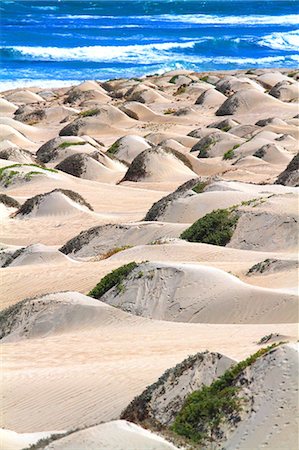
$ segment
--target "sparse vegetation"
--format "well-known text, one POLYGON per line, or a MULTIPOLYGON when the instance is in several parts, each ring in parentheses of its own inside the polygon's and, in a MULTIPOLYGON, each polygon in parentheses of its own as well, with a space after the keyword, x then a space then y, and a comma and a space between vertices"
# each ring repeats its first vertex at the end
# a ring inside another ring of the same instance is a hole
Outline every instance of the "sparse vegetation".
POLYGON ((172 108, 168 108, 168 109, 164 111, 164 115, 168 115, 172 114, 176 112, 176 110, 172 108))
POLYGON ((225 152, 223 156, 223 160, 233 159, 235 157, 235 153, 234 150, 238 148, 239 146, 240 148, 240 144, 237 144, 235 145, 230 149, 226 152, 225 152))
POLYGON ((231 128, 231 127, 227 125, 227 126, 222 127, 220 130, 224 132, 228 132, 231 128))
POLYGON ((270 333, 269 335, 266 335, 261 338, 257 343, 258 345, 262 345, 268 342, 272 339, 279 338, 279 334, 270 333))
POLYGON ((190 242, 199 242, 221 246, 225 246, 230 241, 239 218, 232 208, 230 209, 221 209, 215 210, 201 218, 192 225, 181 234, 181 238, 190 242))
POLYGON ((117 247, 113 248, 108 251, 103 255, 102 255, 100 259, 103 260, 108 258, 114 255, 127 249, 132 248, 132 246, 130 245, 123 245, 125 246, 117 247))
POLYGON ((209 76, 207 75, 200 78, 200 80, 204 82, 208 82, 208 80, 209 76))
POLYGON ((95 109, 91 109, 84 111, 80 112, 79 115, 81 117, 90 117, 98 114, 100 110, 97 108, 93 108, 95 109))
POLYGON ((223 160, 229 160, 234 158, 235 154, 233 149, 229 149, 231 150, 226 151, 223 156, 223 160))
POLYGON ((32 167, 36 167, 42 170, 51 172, 56 173, 57 173, 57 170, 44 167, 40 166, 36 164, 25 164, 17 163, 12 165, 11 165, 0 168, 0 180, 2 175, 5 170, 20 167, 27 166, 32 167))
POLYGON ((248 358, 229 369, 220 377, 209 386, 205 386, 199 390, 192 393, 188 396, 173 425, 172 430, 181 435, 186 437, 199 444, 204 445, 208 442, 211 443, 220 431, 220 426, 224 421, 235 423, 239 421, 239 414, 245 402, 244 398, 240 397, 239 393, 241 388, 237 384, 238 378, 242 372, 259 358, 270 351, 277 347, 281 343, 275 343, 270 346, 263 348, 248 358))
POLYGON ((20 205, 18 201, 11 197, 4 194, 0 194, 0 203, 3 203, 5 206, 13 208, 17 208, 21 206, 20 205))
POLYGON ((84 142, 64 142, 62 143, 57 147, 63 149, 67 148, 71 146, 83 145, 86 143, 84 142))
POLYGON ((287 76, 292 78, 296 76, 298 73, 298 71, 294 71, 289 73, 288 72, 287 76))
POLYGON ((122 285, 123 280, 138 266, 136 262, 133 261, 118 268, 114 270, 102 278, 100 282, 88 293, 88 296, 99 299, 107 292, 114 287, 115 287, 121 292, 123 288, 122 285))
POLYGON ((202 181, 198 183, 191 189, 196 193, 201 193, 203 192, 205 188, 209 183, 208 181, 202 181))
POLYGON ((169 81, 169 83, 175 84, 176 80, 178 79, 179 75, 174 75, 169 81))
POLYGON ((265 259, 265 260, 254 265, 248 270, 247 275, 251 275, 255 273, 263 273, 274 263, 278 261, 275 259, 265 259))
POLYGON ((253 156, 261 159, 266 155, 266 151, 265 146, 263 146, 254 153, 253 156))
POLYGON ((118 152, 119 146, 119 140, 118 140, 112 144, 107 151, 108 154, 113 155, 118 152))
POLYGON ((186 84, 185 86, 184 84, 180 86, 174 94, 175 96, 183 94, 186 92, 186 84))

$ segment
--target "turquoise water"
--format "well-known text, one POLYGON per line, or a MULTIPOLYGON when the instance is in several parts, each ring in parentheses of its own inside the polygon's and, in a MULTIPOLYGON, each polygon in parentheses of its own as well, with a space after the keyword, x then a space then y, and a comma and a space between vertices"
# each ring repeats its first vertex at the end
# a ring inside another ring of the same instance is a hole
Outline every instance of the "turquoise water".
POLYGON ((34 80, 53 86, 57 80, 105 79, 119 77, 138 76, 179 68, 199 70, 208 70, 262 67, 298 67, 299 10, 297 1, 251 1, 224 0, 218 1, 172 1, 168 0, 152 1, 140 0, 118 1, 56 1, 2 1, 0 8, 1 14, 1 66, 0 85, 15 85, 34 80))

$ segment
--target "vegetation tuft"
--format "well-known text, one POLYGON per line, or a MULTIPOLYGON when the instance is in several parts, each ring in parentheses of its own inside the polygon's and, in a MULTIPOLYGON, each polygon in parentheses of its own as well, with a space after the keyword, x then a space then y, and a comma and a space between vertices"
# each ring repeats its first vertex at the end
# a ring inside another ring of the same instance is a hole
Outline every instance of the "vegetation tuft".
POLYGON ((70 146, 83 145, 86 143, 84 142, 64 142, 62 143, 57 147, 63 149, 70 147, 70 146))
POLYGON ((79 115, 81 117, 90 117, 98 114, 100 110, 97 108, 93 108, 95 109, 92 109, 80 112, 79 115))
POLYGON ((175 84, 177 79, 178 79, 179 75, 174 75, 169 81, 169 83, 175 84))
POLYGON ((88 293, 88 296, 92 297, 96 299, 100 299, 104 294, 114 287, 116 287, 120 293, 123 289, 122 283, 127 276, 138 266, 136 262, 133 261, 118 268, 114 270, 102 278, 100 282, 88 293))
POLYGON ((117 247, 111 249, 101 256, 100 260, 103 260, 108 258, 118 253, 131 248, 133 247, 130 245, 123 245, 125 246, 117 247))
POLYGON ((219 209, 211 212, 198 220, 181 234, 181 238, 190 242, 199 242, 221 246, 225 246, 230 241, 239 218, 239 216, 231 209, 219 209))
POLYGON ((207 185, 209 184, 209 181, 201 181, 197 183, 192 189, 195 193, 202 193, 207 185))
POLYGON ((7 194, 0 194, 0 203, 3 203, 5 206, 14 208, 18 208, 20 207, 20 203, 18 201, 11 197, 6 195, 7 194))
POLYGON ((223 160, 229 160, 234 158, 235 154, 233 149, 229 149, 231 150, 226 151, 223 156, 223 160))

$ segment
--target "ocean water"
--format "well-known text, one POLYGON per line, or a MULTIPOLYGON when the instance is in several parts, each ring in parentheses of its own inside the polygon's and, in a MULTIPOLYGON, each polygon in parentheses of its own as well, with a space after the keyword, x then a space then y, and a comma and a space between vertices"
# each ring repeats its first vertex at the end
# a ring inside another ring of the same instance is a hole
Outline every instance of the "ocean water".
POLYGON ((231 0, 115 0, 71 1, 59 0, 39 1, 35 0, 13 1, 2 0, 0 7, 1 20, 0 77, 0 89, 33 84, 48 86, 62 85, 86 79, 97 79, 102 80, 119 77, 135 77, 180 68, 202 71, 210 70, 263 67, 298 67, 299 57, 299 4, 297 0, 273 1, 249 0, 245 1, 231 0))

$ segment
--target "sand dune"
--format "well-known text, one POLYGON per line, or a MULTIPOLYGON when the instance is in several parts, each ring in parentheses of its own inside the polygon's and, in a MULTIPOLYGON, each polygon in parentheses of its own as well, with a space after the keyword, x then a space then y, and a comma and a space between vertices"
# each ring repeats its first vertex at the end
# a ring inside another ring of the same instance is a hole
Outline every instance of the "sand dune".
POLYGON ((130 313, 155 319, 186 322, 215 323, 267 323, 296 321, 297 307, 297 297, 270 289, 267 290, 247 285, 225 272, 205 266, 182 265, 145 263, 138 266, 126 280, 122 282, 124 289, 119 292, 117 286, 102 296, 102 301, 130 313), (259 301, 262 296, 263 302, 259 301))
POLYGON ((89 212, 92 211, 92 207, 78 194, 72 191, 57 189, 44 194, 40 194, 27 200, 15 214, 16 218, 29 218, 47 215, 71 214, 78 210, 85 212, 89 212))
POLYGON ((67 437, 54 442, 46 447, 45 450, 74 449, 82 449, 99 450, 126 450, 130 447, 130 450, 156 450, 179 450, 175 446, 161 437, 132 423, 122 420, 118 420, 103 424, 74 433, 67 437))
POLYGON ((184 227, 174 224, 150 223, 147 222, 141 223, 129 224, 106 225, 89 229, 80 233, 69 241, 60 249, 64 253, 76 257, 82 258, 105 255, 110 250, 120 247, 133 245, 148 244, 162 238, 177 237, 184 227))

